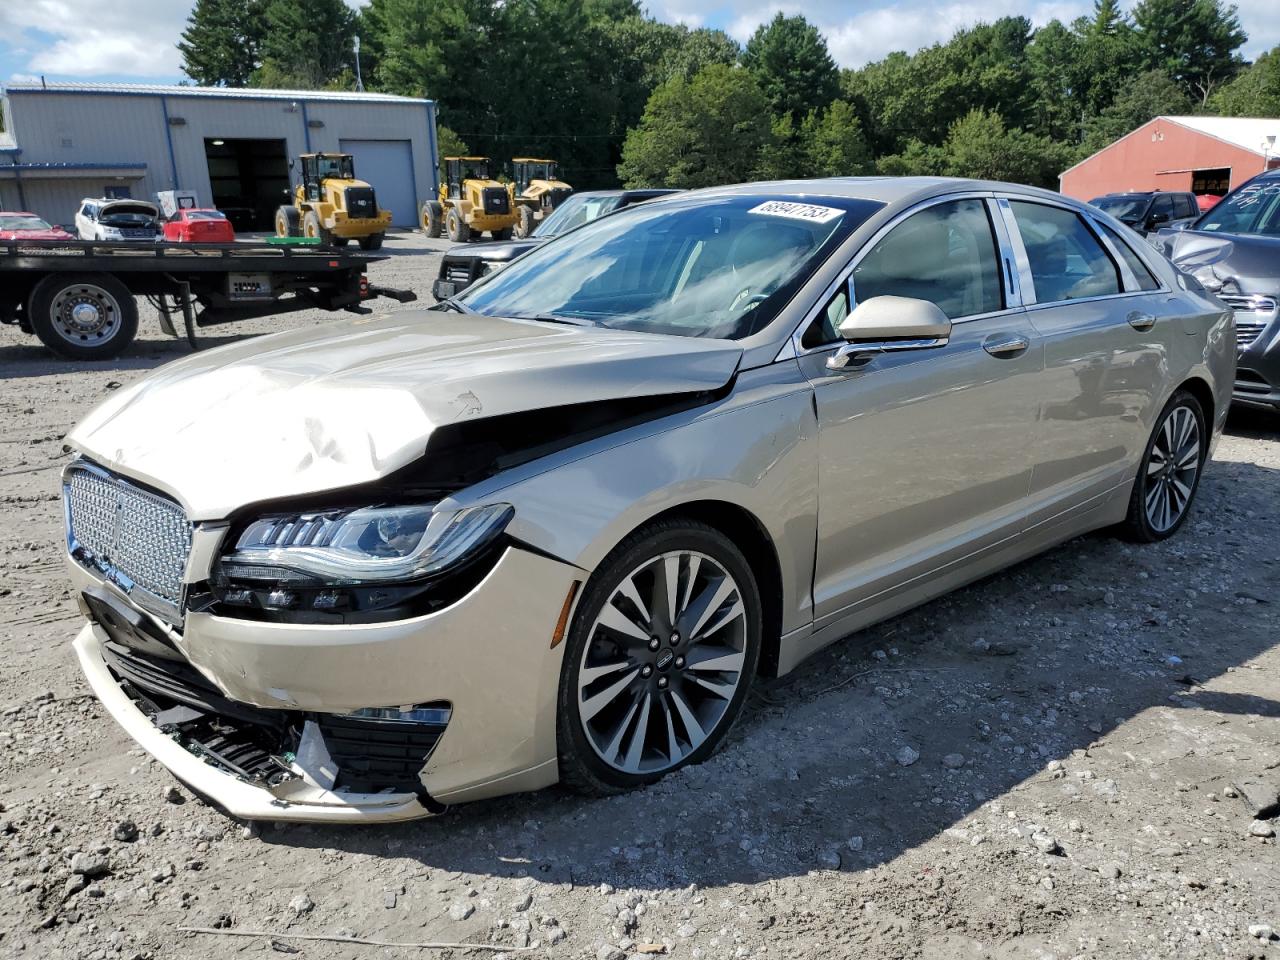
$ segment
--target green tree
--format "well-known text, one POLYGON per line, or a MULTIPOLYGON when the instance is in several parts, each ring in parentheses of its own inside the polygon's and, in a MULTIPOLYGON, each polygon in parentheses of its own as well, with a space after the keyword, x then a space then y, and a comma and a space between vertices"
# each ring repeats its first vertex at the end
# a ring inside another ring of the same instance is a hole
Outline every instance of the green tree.
POLYGON ((753 76, 747 71, 721 64, 711 64, 688 81, 676 75, 653 92, 638 126, 627 132, 617 176, 628 186, 668 186, 692 188, 748 180, 757 169, 761 152, 771 139, 768 104, 753 76))
POLYGON ((1229 116, 1266 117, 1280 117, 1280 45, 1271 50, 1262 54, 1253 64, 1214 94, 1210 102, 1213 112, 1229 116))
POLYGON ((1082 37, 1056 19, 1035 32, 1028 49, 1028 62, 1034 101, 1032 124, 1036 132, 1057 139, 1076 139, 1084 107, 1082 101, 1086 80, 1081 70, 1082 37))
POLYGON ((1224 6, 1220 0, 1141 0, 1133 10, 1144 66, 1150 69, 1160 69, 1181 84, 1188 94, 1202 103, 1207 102, 1214 90, 1238 73, 1243 63, 1237 52, 1248 38, 1241 26, 1234 6, 1224 6))
POLYGON ((204 86, 245 87, 257 66, 261 39, 261 0, 197 0, 177 46, 183 57, 183 72, 198 84, 204 86))
POLYGON ((1080 151, 1080 156, 1087 156, 1111 143, 1157 116, 1166 115, 1185 115, 1192 112, 1193 104, 1184 89, 1161 70, 1156 69, 1139 74, 1124 85, 1110 106, 1086 121, 1084 138, 1080 151))
POLYGON ((1067 166, 1070 155, 1069 148, 1046 138, 1015 129, 1007 129, 999 114, 975 109, 953 125, 944 146, 945 172, 952 176, 1004 181, 1049 187, 1056 185, 1059 172, 1067 166))
POLYGON ((839 88, 839 73, 829 53, 825 39, 816 27, 799 15, 789 17, 779 12, 770 23, 759 26, 748 42, 742 56, 742 63, 755 76, 774 114, 792 113, 798 118, 806 116, 812 110, 822 109, 837 96, 839 88))
POLYGON ((806 148, 810 176, 853 176, 869 172, 871 156, 859 119, 852 105, 842 100, 835 100, 822 115, 810 113, 803 123, 802 134, 806 148))
POLYGON ((262 64, 254 73, 251 83, 258 86, 293 87, 304 89, 322 89, 329 85, 353 64, 352 45, 356 21, 354 12, 341 0, 267 0, 264 10, 265 25, 261 43, 262 64))

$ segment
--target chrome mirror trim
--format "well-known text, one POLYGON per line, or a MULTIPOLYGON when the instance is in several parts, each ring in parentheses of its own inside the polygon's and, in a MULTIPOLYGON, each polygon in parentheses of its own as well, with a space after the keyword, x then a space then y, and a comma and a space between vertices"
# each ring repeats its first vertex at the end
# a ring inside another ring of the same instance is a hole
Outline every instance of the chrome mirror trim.
POLYGON ((852 342, 843 344, 826 362, 827 369, 834 371, 842 371, 861 368, 879 355, 887 353, 941 348, 949 343, 949 337, 871 342, 852 342))

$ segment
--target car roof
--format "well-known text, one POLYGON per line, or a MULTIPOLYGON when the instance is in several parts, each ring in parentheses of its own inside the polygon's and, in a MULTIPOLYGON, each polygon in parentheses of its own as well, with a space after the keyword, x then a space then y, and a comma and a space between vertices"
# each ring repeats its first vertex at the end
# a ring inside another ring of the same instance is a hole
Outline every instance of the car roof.
MULTIPOLYGON (((1008 195, 1014 194, 1075 204, 1079 202, 1053 191, 1019 184, 964 178, 914 176, 910 177, 837 177, 806 180, 778 180, 700 189, 683 195, 732 195, 765 197, 783 195, 861 199, 881 202, 890 206, 916 202, 936 196, 973 192, 978 193, 993 192, 1008 195)), ((677 198, 662 198, 663 203, 676 202, 677 198)))

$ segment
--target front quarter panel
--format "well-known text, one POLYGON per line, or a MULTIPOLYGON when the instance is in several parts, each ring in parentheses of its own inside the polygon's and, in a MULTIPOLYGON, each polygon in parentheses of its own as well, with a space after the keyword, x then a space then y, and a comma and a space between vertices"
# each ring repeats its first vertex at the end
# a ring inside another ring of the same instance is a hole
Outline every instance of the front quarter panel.
POLYGON ((516 514, 508 531, 514 538, 585 569, 592 571, 621 540, 654 517, 685 505, 707 501, 732 504, 752 514, 775 546, 781 572, 781 613, 783 634, 811 624, 811 585, 817 502, 816 475, 817 433, 811 390, 793 360, 742 373, 726 399, 578 447, 519 471, 510 471, 466 491, 466 502, 505 501, 514 504, 516 514))

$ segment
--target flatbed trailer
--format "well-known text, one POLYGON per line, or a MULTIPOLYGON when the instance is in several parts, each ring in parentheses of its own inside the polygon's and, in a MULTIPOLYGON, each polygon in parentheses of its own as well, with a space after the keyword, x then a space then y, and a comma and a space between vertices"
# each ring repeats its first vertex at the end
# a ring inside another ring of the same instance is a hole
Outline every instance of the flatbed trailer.
POLYGON ((179 318, 193 347, 198 327, 312 308, 370 313, 364 301, 383 296, 402 302, 417 300, 413 292, 369 285, 366 274, 368 264, 388 258, 319 247, 304 247, 261 243, 203 244, 26 240, 0 242, 0 322, 13 323, 36 336, 54 352, 68 359, 112 358, 128 347, 136 335, 138 322, 137 297, 144 297, 159 310, 161 328, 171 335, 180 336, 174 321, 179 318))

